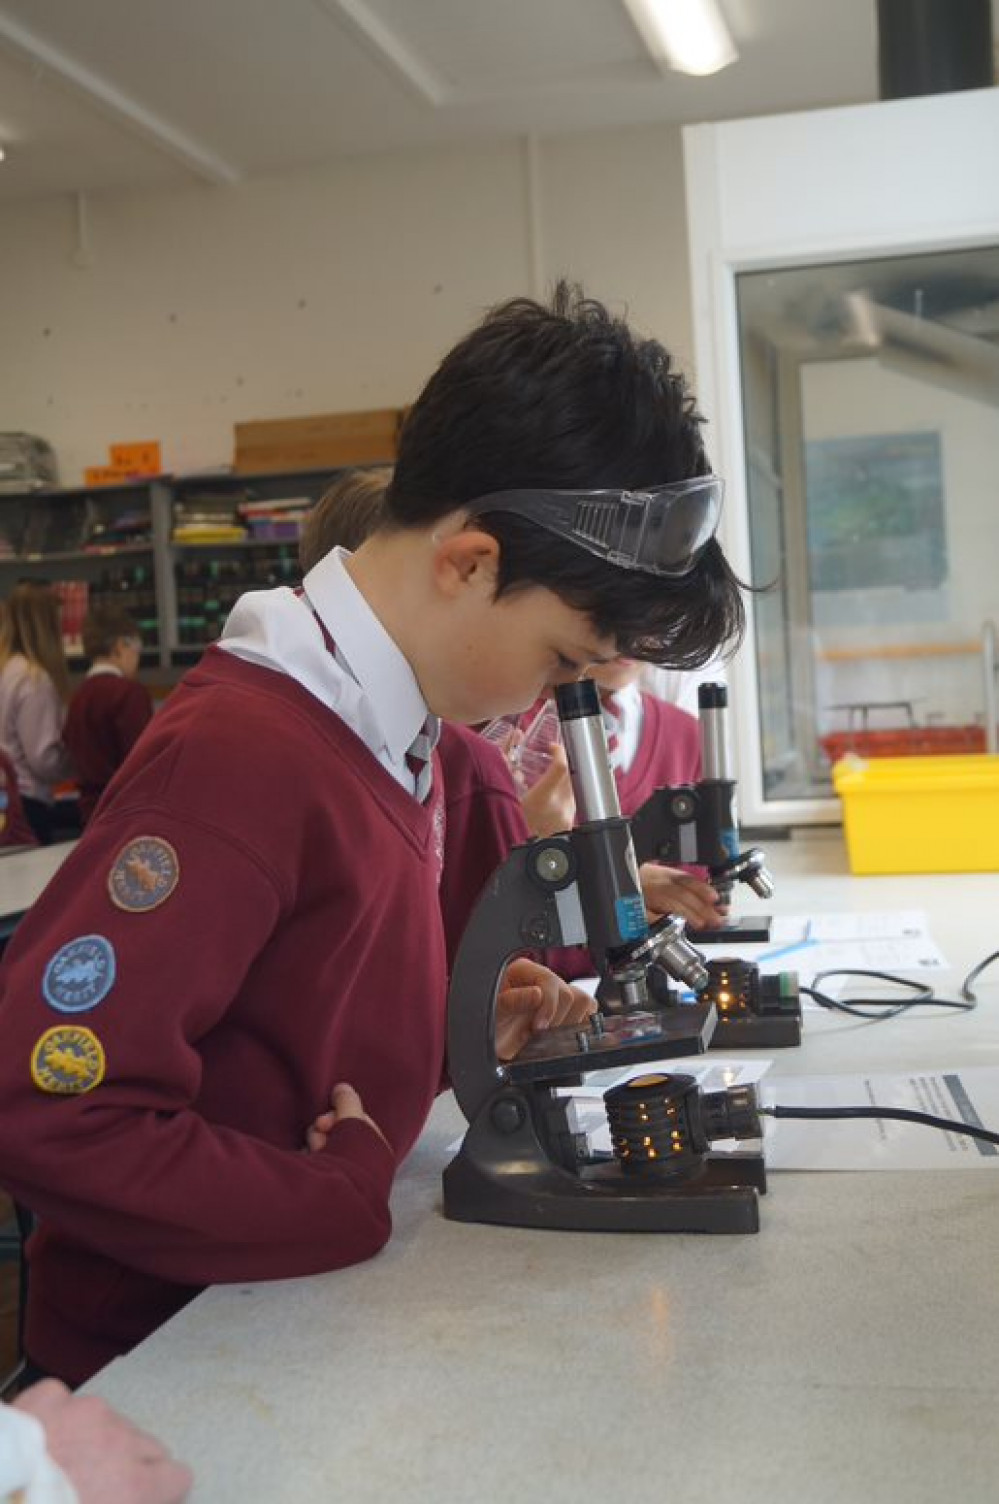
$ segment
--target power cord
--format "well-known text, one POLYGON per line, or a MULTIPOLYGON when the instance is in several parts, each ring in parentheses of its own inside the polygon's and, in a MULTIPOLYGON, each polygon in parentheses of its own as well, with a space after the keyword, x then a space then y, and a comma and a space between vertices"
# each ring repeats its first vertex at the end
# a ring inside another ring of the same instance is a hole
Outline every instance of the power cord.
POLYGON ((985 970, 999 958, 998 950, 990 954, 972 968, 960 985, 958 998, 939 997, 931 985, 894 974, 875 970, 847 968, 829 969, 816 974, 811 986, 800 985, 799 991, 810 997, 823 1008, 874 1021, 885 1021, 917 1007, 929 1006, 960 1011, 972 1011, 979 1001, 971 986, 985 970), (904 989, 915 995, 902 998, 859 997, 842 999, 823 991, 820 984, 830 977, 867 977, 904 989))
MULTIPOLYGON (((932 986, 893 974, 878 971, 846 968, 827 970, 816 975, 811 987, 801 986, 799 990, 826 1008, 877 1021, 884 1021, 916 1007, 930 1006, 969 1011, 977 1006, 978 1000, 972 985, 985 970, 999 959, 999 949, 987 956, 970 970, 960 985, 958 999, 937 997, 932 986), (817 984, 832 976, 868 977, 902 987, 914 993, 913 997, 900 999, 874 998, 837 999, 821 991, 817 984)), ((762 1104, 758 1108, 760 1114, 776 1118, 821 1120, 850 1118, 889 1119, 912 1122, 999 1145, 999 1134, 981 1127, 910 1109, 868 1106, 824 1108, 820 1107, 795 1107, 762 1104)))
POLYGON ((970 985, 980 976, 982 972, 999 959, 999 949, 988 955, 980 962, 975 965, 967 975, 961 985, 960 991, 962 998, 969 1000, 973 1003, 977 1003, 977 998, 970 985))
POLYGON ((776 1105, 758 1105, 759 1114, 779 1118, 820 1119, 855 1118, 886 1118, 914 1122, 999 1145, 999 1134, 977 1126, 909 1109, 869 1106, 825 1108, 792 1107, 776 1105))

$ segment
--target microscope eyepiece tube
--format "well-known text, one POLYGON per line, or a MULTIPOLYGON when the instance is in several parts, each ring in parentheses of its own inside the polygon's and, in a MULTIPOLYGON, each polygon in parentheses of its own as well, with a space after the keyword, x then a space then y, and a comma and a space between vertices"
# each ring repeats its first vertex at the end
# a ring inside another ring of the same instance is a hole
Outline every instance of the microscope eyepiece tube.
POLYGON ((730 762, 727 735, 727 686, 719 683, 703 683, 698 688, 698 702, 701 733, 702 775, 705 780, 731 780, 730 762))
POLYGON ((620 807, 617 790, 607 751, 606 738, 597 690, 593 681, 585 679, 556 687, 556 700, 577 810, 581 823, 620 818, 620 807))

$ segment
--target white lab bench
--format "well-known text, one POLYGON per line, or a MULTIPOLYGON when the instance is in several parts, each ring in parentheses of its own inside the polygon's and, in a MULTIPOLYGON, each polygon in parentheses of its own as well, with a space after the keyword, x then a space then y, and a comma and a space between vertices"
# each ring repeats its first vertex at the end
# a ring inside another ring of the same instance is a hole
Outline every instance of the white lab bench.
MULTIPOLYGON (((999 1495, 999 1181, 991 1171, 772 1174, 757 1236, 580 1234, 451 1223, 440 1215, 440 1174, 464 1123, 449 1096, 440 1100, 394 1191, 395 1234, 386 1250, 368 1265, 305 1280, 213 1288, 89 1386, 163 1438, 196 1469, 195 1502, 226 1504, 335 1498, 357 1504, 490 1504, 494 1501, 667 1500, 693 1504, 995 1503, 999 1495)), ((999 877, 850 878, 839 831, 825 831, 767 847, 779 890, 767 909, 785 913, 925 908, 957 983, 974 962, 999 945, 999 877)), ((866 1025, 839 1015, 808 1013, 802 1047, 774 1054, 778 1076, 999 1064, 999 964, 979 981, 979 1010, 866 1025)))
POLYGON ((77 843, 70 841, 45 847, 0 849, 0 937, 8 937, 18 921, 41 893, 77 843))

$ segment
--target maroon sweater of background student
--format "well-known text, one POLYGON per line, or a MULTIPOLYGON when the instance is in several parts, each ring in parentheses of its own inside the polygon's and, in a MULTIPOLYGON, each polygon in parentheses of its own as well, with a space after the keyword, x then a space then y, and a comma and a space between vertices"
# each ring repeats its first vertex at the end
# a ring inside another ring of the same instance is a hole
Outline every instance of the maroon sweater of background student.
POLYGON ((141 1339, 209 1283, 305 1275, 357 1262, 377 1252, 390 1234, 388 1195, 394 1170, 419 1133, 440 1082, 445 1034, 445 958, 438 897, 442 805, 421 806, 399 786, 340 719, 287 676, 212 649, 172 695, 120 773, 77 847, 19 927, 5 959, 0 998, 0 1184, 43 1218, 31 1245, 27 1349, 38 1366, 76 1383, 141 1339), (118 974, 109 995, 89 1011, 67 1015, 45 1002, 41 983, 47 962, 68 940, 96 933, 113 943, 118 974), (99 1037, 107 1058, 104 1082, 84 1095, 48 1096, 32 1083, 29 1059, 41 1034, 58 1025, 83 1026, 99 1037), (140 835, 166 840, 177 850, 180 882, 160 907, 125 913, 108 896, 108 873, 125 844, 140 835), (341 1080, 353 1084, 393 1147, 360 1120, 337 1125, 321 1154, 302 1153, 305 1131, 341 1080))
POLYGON ((450 971, 465 925, 486 883, 513 847, 531 839, 511 773, 501 751, 470 728, 445 723, 438 745, 444 783, 446 808, 444 858, 440 896, 450 971))
POLYGON ((643 717, 639 747, 630 767, 625 771, 617 770, 615 774, 622 814, 630 818, 638 811, 655 790, 661 787, 696 782, 701 776, 700 722, 687 712, 642 691, 643 717))
POLYGON ((88 675, 73 694, 64 727, 63 736, 76 770, 80 794, 79 809, 83 824, 88 821, 101 794, 153 716, 153 706, 148 690, 135 680, 112 672, 88 675))

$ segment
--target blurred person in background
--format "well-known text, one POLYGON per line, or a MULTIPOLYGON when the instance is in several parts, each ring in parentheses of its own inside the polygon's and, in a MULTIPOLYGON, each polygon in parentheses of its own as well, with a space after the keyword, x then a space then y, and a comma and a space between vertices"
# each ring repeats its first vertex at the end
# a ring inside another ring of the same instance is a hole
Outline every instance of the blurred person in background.
POLYGON ((70 694, 69 670, 62 644, 59 601, 49 585, 22 580, 0 606, 0 745, 13 764, 24 813, 40 844, 47 845, 52 841, 55 818, 54 787, 70 775, 71 767, 62 736, 70 694))
POLYGON ((83 650, 91 665, 83 681, 72 694, 63 737, 76 771, 79 788, 79 809, 81 825, 87 824, 103 791, 153 716, 153 703, 148 689, 137 680, 142 644, 137 624, 121 607, 112 604, 93 607, 88 613, 82 626, 83 650))

